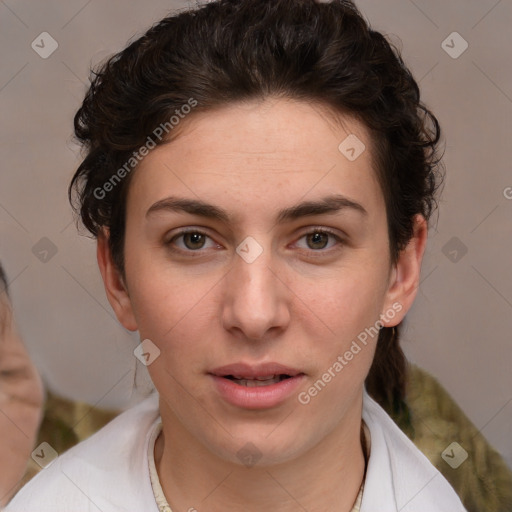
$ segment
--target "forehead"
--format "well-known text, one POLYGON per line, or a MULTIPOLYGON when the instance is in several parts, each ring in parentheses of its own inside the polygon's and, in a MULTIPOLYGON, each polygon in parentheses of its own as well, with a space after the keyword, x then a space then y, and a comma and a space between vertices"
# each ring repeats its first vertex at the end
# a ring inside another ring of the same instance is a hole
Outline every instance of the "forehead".
POLYGON ((180 151, 192 157, 201 155, 191 155, 198 150, 208 151, 212 155, 223 155, 227 157, 231 154, 245 155, 247 159, 256 158, 262 160, 271 159, 272 155, 277 159, 281 159, 287 155, 292 160, 306 160, 313 156, 321 162, 332 161, 333 154, 337 156, 338 145, 349 135, 356 135, 361 141, 370 142, 367 129, 355 117, 338 113, 328 106, 318 103, 279 98, 267 98, 263 100, 254 100, 229 104, 210 110, 191 114, 182 121, 178 135, 172 142, 175 146, 180 145, 180 151))
POLYGON ((289 193, 291 198, 299 199, 310 194, 342 193, 348 196, 365 196, 365 201, 381 202, 380 192, 373 166, 369 135, 364 125, 352 117, 339 115, 322 105, 282 99, 265 100, 231 104, 217 109, 192 114, 183 120, 177 136, 171 141, 152 150, 139 165, 132 178, 128 200, 148 209, 150 201, 156 201, 179 191, 187 196, 222 200, 229 195, 231 199, 264 197, 267 207, 270 202, 284 203, 283 192, 289 193))

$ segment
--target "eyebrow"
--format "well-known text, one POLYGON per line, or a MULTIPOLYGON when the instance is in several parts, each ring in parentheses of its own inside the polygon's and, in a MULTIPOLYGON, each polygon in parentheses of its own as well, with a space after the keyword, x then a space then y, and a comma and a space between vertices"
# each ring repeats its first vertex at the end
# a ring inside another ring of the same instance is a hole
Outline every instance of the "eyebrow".
MULTIPOLYGON (((334 214, 344 210, 351 210, 356 212, 365 217, 368 216, 367 210, 360 204, 342 195, 336 194, 313 201, 305 201, 293 206, 280 210, 276 217, 276 222, 281 223, 309 216, 327 214, 334 214)), ((146 213, 146 218, 157 212, 163 211, 182 212, 202 217, 221 221, 225 223, 230 223, 231 217, 227 211, 219 207, 200 200, 183 198, 171 196, 158 201, 151 206, 146 213)))

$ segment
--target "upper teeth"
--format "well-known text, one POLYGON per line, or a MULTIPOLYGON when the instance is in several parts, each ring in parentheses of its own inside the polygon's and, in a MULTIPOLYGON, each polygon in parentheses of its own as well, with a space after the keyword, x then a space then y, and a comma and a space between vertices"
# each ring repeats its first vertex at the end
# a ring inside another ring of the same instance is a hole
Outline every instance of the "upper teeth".
POLYGON ((278 374, 273 374, 275 375, 264 376, 260 376, 249 379, 243 376, 237 375, 233 375, 233 378, 241 380, 252 380, 265 381, 275 379, 276 377, 280 377, 280 375, 278 374))
POLYGON ((269 385, 275 383, 281 382, 281 377, 278 375, 272 377, 268 378, 245 379, 241 379, 235 378, 237 383, 237 384, 249 387, 253 387, 269 385))

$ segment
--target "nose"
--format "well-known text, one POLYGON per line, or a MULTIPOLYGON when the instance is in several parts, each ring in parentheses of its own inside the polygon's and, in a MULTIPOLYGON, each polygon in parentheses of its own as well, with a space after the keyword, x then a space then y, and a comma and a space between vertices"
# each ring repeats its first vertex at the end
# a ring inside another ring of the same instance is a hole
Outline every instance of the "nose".
POLYGON ((224 328, 241 339, 255 341, 265 341, 283 332, 289 324, 290 318, 290 310, 289 306, 290 292, 284 283, 269 249, 261 252, 254 260, 244 257, 243 252, 235 255, 232 268, 226 275, 222 317, 224 328))

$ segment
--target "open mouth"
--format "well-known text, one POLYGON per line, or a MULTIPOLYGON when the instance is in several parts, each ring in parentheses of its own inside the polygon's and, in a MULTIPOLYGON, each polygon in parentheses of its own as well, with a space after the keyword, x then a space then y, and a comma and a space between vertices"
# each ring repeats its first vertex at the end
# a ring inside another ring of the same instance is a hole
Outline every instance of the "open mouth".
POLYGON ((290 375, 282 374, 276 374, 272 375, 264 376, 252 378, 246 378, 242 376, 228 375, 224 376, 224 378, 228 379, 239 385, 249 387, 253 387, 266 386, 278 383, 286 379, 292 378, 290 375))
POLYGON ((304 373, 292 367, 277 363, 251 364, 241 362, 225 365, 208 372, 211 377, 215 390, 223 400, 239 408, 248 409, 267 409, 278 406, 287 400, 292 398, 306 376, 304 373))

